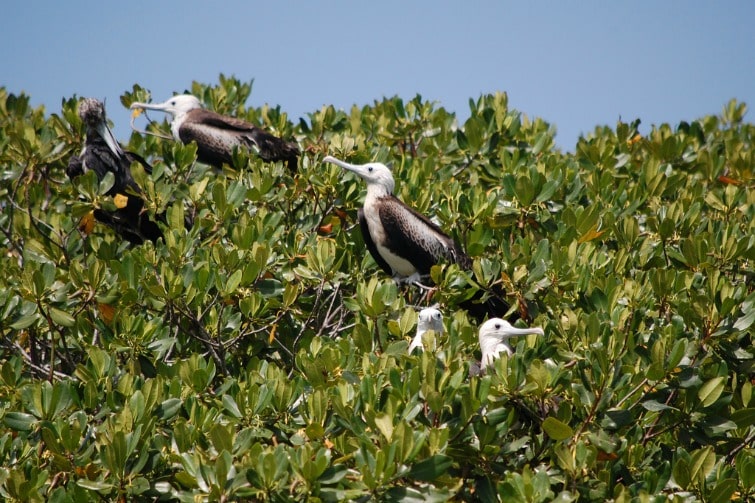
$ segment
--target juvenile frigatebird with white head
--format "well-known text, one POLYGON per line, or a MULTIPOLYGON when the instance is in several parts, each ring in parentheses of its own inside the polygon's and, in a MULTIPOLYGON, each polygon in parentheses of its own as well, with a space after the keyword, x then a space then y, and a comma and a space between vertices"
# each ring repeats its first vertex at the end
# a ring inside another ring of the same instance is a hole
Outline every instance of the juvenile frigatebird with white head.
POLYGON ((363 207, 357 213, 365 242, 370 252, 379 265, 397 281, 412 283, 420 281, 421 277, 429 275, 431 267, 443 259, 458 263, 465 268, 471 267, 471 261, 458 244, 441 230, 436 224, 406 205, 392 194, 396 184, 389 168, 381 163, 372 163, 357 165, 345 162, 328 155, 323 160, 355 173, 367 183, 367 192, 363 207))
POLYGON ((223 115, 203 108, 198 98, 190 94, 175 95, 161 104, 134 102, 129 108, 161 111, 171 115, 171 131, 175 140, 187 144, 195 141, 198 147, 197 154, 199 161, 220 169, 224 163, 232 165, 233 161, 232 155, 234 147, 256 151, 263 160, 270 162, 282 161, 286 163, 288 169, 293 172, 297 169, 299 150, 297 143, 283 140, 242 119, 223 115))
MULTIPOLYGON (((429 307, 421 310, 418 317, 417 331, 408 349, 410 355, 416 347, 424 352, 423 336, 429 331, 433 331, 436 337, 444 332, 443 319, 441 312, 437 309, 433 307, 429 307)), ((436 341, 434 338, 430 349, 434 351, 436 346, 436 341)))
MULTIPOLYGON (((351 164, 327 155, 322 161, 334 164, 361 177, 367 183, 367 191, 363 206, 357 213, 364 241, 370 253, 381 268, 398 282, 417 283, 422 279, 428 278, 432 267, 442 261, 455 263, 465 270, 471 270, 472 261, 459 244, 441 230, 439 226, 392 195, 396 184, 390 169, 382 163, 370 163, 361 165, 351 164)), ((481 290, 478 297, 463 302, 461 306, 480 321, 487 316, 503 316, 510 307, 499 295, 492 295, 481 303, 478 299, 484 294, 481 290)))
POLYGON ((160 228, 150 220, 145 212, 141 189, 132 176, 131 166, 134 161, 140 163, 147 172, 151 174, 152 168, 140 155, 124 150, 115 138, 107 123, 105 108, 102 102, 93 98, 83 98, 79 104, 79 115, 82 121, 87 126, 85 145, 80 154, 71 156, 66 171, 68 177, 72 179, 90 170, 95 172, 100 182, 108 173, 112 173, 115 181, 106 194, 113 197, 120 195, 125 202, 116 211, 108 211, 98 208, 93 211, 95 219, 115 229, 122 237, 135 244, 140 244, 145 240, 156 241, 162 234, 160 228))
POLYGON ((480 326, 478 335, 480 347, 482 353, 481 366, 483 370, 494 365, 495 360, 499 358, 502 353, 506 353, 509 356, 513 354, 513 348, 508 344, 508 340, 513 337, 533 334, 544 335, 543 329, 538 327, 528 328, 517 328, 513 326, 508 322, 499 318, 493 318, 488 320, 480 326))

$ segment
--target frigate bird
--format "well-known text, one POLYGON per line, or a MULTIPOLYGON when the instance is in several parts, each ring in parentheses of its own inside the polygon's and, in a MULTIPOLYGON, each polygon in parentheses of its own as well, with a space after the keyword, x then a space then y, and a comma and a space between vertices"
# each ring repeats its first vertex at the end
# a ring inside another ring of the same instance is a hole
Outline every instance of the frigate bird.
MULTIPOLYGON (((389 168, 380 162, 357 165, 348 163, 327 155, 322 161, 337 165, 360 176, 367 183, 367 192, 363 207, 358 210, 358 218, 364 241, 371 255, 382 269, 397 281, 407 283, 417 283, 423 278, 428 277, 432 266, 442 261, 457 263, 463 270, 471 270, 472 261, 459 244, 441 230, 439 226, 401 201, 392 194, 396 184, 389 168)), ((501 292, 494 292, 483 302, 479 301, 485 292, 479 291, 478 296, 463 302, 461 306, 480 321, 487 316, 503 316, 509 309, 509 305, 503 300, 501 292)))
MULTIPOLYGON (((443 320, 441 312, 437 309, 432 307, 421 309, 418 319, 417 331, 408 349, 408 353, 411 354, 415 348, 419 348, 422 351, 424 351, 424 347, 422 338, 424 334, 431 330, 435 332, 436 336, 444 332, 443 320)), ((435 350, 435 340, 433 340, 431 349, 435 350)))
POLYGON ((221 169, 223 162, 232 166, 233 160, 232 156, 234 148, 253 149, 264 160, 269 162, 284 161, 288 169, 293 172, 297 170, 299 148, 296 143, 283 140, 242 119, 226 116, 203 108, 198 98, 192 95, 184 94, 174 96, 161 104, 134 102, 129 108, 163 111, 171 116, 171 131, 175 140, 187 144, 195 141, 198 147, 197 154, 199 161, 221 169))
POLYGON ((491 318, 481 325, 479 329, 479 342, 482 354, 481 365, 481 369, 486 369, 494 364, 495 360, 500 357, 501 353, 505 353, 509 356, 513 354, 513 350, 507 341, 512 337, 532 334, 543 335, 544 331, 540 327, 526 328, 517 328, 513 326, 508 322, 499 318, 491 318))
POLYGON ((151 173, 152 168, 140 155, 123 150, 108 127, 104 104, 95 98, 85 98, 79 104, 79 116, 87 127, 85 145, 80 155, 70 157, 66 172, 68 177, 72 179, 90 170, 95 172, 100 182, 109 172, 114 175, 114 183, 106 194, 113 197, 121 196, 118 209, 113 212, 98 208, 93 211, 95 219, 111 227, 131 243, 140 244, 145 240, 155 241, 163 235, 156 223, 150 220, 145 210, 142 191, 133 178, 130 167, 134 161, 140 163, 147 172, 151 173))

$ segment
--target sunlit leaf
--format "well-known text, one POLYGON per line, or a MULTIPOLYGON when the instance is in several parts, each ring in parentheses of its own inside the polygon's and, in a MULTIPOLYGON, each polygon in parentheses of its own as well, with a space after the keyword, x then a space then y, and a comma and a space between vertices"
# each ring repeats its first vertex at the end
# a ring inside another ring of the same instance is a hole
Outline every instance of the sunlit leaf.
POLYGON ((128 204, 128 197, 122 194, 117 194, 113 197, 113 201, 116 207, 120 209, 125 208, 128 204))
POLYGON ((709 380, 699 389, 698 396, 702 403, 703 407, 706 407, 714 403, 722 393, 725 386, 725 377, 720 376, 709 380))

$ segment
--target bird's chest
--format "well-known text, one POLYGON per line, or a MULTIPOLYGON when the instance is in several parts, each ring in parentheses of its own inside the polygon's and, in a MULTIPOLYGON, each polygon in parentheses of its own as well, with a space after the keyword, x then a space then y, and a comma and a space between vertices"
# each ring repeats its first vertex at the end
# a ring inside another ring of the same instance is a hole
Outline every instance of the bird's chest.
POLYGON ((183 119, 177 119, 171 122, 171 132, 173 136, 176 141, 182 141, 182 139, 180 133, 180 128, 183 122, 183 119))
POLYGON ((510 356, 513 352, 512 348, 505 342, 498 342, 496 343, 481 344, 482 348, 482 361, 483 367, 493 365, 495 360, 497 359, 503 354, 510 356))
POLYGON ((401 238, 396 236, 389 236, 380 215, 379 206, 369 199, 365 201, 364 212, 364 216, 370 236, 376 247, 379 254, 391 268, 395 274, 404 277, 410 276, 418 272, 415 266, 407 258, 400 255, 397 252, 394 241, 401 238))

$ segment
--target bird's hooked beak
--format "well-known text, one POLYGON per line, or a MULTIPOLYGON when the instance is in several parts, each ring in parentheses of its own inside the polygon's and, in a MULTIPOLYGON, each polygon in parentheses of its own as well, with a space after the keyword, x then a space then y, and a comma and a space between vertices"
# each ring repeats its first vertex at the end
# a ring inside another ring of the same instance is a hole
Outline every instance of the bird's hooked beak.
POLYGON ((97 124, 96 129, 98 133, 105 142, 112 152, 116 155, 121 157, 126 155, 118 142, 114 137, 111 131, 104 121, 97 124))
POLYGON ((358 165, 351 164, 340 160, 332 156, 326 156, 322 161, 325 162, 337 165, 344 169, 348 170, 357 174, 361 176, 362 174, 361 170, 362 166, 358 165))
POLYGON ((135 102, 131 104, 130 109, 132 110, 137 109, 152 110, 159 111, 167 113, 171 113, 168 109, 170 100, 160 103, 149 103, 135 102))
POLYGON ((544 332, 542 328, 537 327, 529 328, 517 328, 512 326, 507 328, 503 332, 505 336, 509 337, 513 337, 525 335, 536 335, 543 336, 544 332))

